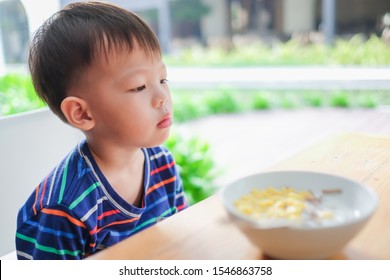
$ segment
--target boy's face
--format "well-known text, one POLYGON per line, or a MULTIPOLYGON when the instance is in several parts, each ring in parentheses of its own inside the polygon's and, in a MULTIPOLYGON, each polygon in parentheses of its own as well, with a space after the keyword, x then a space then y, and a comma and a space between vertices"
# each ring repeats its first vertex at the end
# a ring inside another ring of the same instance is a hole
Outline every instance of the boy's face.
POLYGON ((160 56, 149 55, 144 51, 136 47, 133 51, 121 50, 117 52, 111 51, 108 56, 101 59, 99 63, 94 63, 83 76, 77 90, 81 96, 89 105, 95 125, 90 132, 90 137, 94 137, 118 146, 125 147, 152 147, 162 144, 168 137, 173 117, 172 102, 168 86, 166 82, 167 75, 166 68, 160 56))

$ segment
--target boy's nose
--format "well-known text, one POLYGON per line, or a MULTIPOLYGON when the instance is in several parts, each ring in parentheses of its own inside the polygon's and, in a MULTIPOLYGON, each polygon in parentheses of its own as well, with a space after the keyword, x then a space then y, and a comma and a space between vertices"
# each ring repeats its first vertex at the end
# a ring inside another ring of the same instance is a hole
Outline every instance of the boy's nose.
POLYGON ((153 102, 154 107, 160 107, 167 103, 169 100, 169 92, 168 90, 160 89, 158 90, 156 90, 155 96, 153 102))

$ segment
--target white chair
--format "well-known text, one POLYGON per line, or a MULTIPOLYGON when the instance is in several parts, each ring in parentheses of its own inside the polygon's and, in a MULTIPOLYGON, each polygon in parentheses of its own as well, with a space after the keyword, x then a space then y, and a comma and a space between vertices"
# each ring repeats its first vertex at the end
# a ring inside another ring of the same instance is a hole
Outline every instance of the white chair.
POLYGON ((0 257, 0 260, 17 260, 17 257, 16 250, 13 251, 7 254, 0 257))
POLYGON ((16 257, 15 251, 15 244, 16 222, 18 210, 39 183, 48 173, 78 142, 81 139, 82 135, 79 131, 63 123, 51 112, 47 108, 39 110, 7 117, 0 117, 0 213, 2 213, 0 220, 0 256, 11 258, 16 257))

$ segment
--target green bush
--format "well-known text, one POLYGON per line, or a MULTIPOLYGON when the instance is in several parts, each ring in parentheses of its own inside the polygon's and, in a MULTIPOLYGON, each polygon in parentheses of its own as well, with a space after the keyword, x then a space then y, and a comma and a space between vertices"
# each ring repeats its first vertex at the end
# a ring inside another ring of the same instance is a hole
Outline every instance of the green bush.
POLYGON ((358 34, 348 40, 342 39, 337 39, 333 45, 317 44, 304 45, 294 39, 287 42, 278 42, 271 45, 260 42, 255 42, 247 44, 237 45, 230 49, 226 49, 217 46, 209 48, 198 46, 184 49, 171 55, 164 55, 164 60, 168 66, 180 66, 184 65, 189 66, 259 66, 314 65, 354 65, 377 66, 386 66, 390 65, 390 46, 374 34, 368 40, 364 40, 362 36, 358 34))
POLYGON ((0 115, 9 115, 27 111, 43 107, 45 104, 38 98, 32 85, 31 78, 28 76, 19 75, 15 74, 11 74, 0 77, 0 115))
POLYGON ((292 109, 302 107, 302 102, 300 99, 300 94, 298 94, 295 92, 294 92, 287 91, 281 94, 280 95, 279 100, 279 104, 278 106, 285 109, 292 109))
POLYGON ((270 99, 266 94, 262 93, 254 93, 252 99, 252 108, 256 110, 262 110, 271 108, 272 105, 271 104, 270 99))
POLYGON ((310 92, 305 92, 303 95, 303 103, 311 107, 320 107, 324 105, 324 99, 318 92, 308 91, 310 92))
POLYGON ((375 108, 378 104, 378 97, 371 93, 367 93, 362 96, 359 97, 357 103, 358 101, 358 106, 364 108, 375 108))
POLYGON ((183 183, 186 195, 191 205, 194 204, 208 197, 216 191, 217 185, 213 182, 218 174, 211 150, 209 144, 200 138, 192 136, 191 138, 185 138, 184 136, 173 132, 166 142, 165 145, 172 153, 175 158, 183 183))
POLYGON ((390 65, 390 49, 389 45, 373 34, 368 40, 364 40, 359 34, 353 37, 349 40, 337 40, 335 45, 332 49, 331 57, 330 58, 335 64, 352 65, 379 66, 379 65, 386 66, 390 65))
POLYGON ((232 113, 241 111, 244 105, 237 99, 235 93, 230 89, 221 88, 214 92, 214 94, 210 93, 205 96, 204 101, 207 106, 208 110, 211 114, 232 113))
POLYGON ((349 107, 351 104, 349 96, 344 92, 335 92, 331 97, 331 105, 335 107, 349 107))
POLYGON ((204 116, 208 114, 208 108, 204 104, 199 95, 192 91, 188 92, 185 91, 181 92, 172 92, 172 96, 174 105, 174 115, 175 119, 181 122, 189 120, 198 118, 204 116))
MULTIPOLYGON (((297 108, 305 106, 316 107, 324 106, 345 107, 353 107, 374 108, 380 105, 390 105, 390 91, 386 90, 358 91, 360 90, 351 91, 341 90, 337 91, 313 90, 298 90, 292 91, 282 90, 264 91, 222 87, 213 89, 196 89, 192 90, 188 89, 184 90, 176 89, 172 90, 172 96, 174 104, 174 113, 176 121, 181 122, 203 117, 208 115, 215 114, 235 113, 253 110, 264 110, 274 108, 297 108)), ((0 115, 9 115, 36 109, 46 106, 36 95, 32 85, 31 79, 27 76, 13 74, 0 77, 0 115)))

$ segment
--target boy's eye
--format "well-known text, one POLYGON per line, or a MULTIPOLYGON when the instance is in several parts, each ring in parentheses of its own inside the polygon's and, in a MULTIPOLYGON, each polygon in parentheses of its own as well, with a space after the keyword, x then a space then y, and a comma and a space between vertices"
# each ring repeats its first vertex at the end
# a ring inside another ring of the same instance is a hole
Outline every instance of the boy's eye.
POLYGON ((159 82, 162 84, 167 84, 168 82, 168 80, 167 79, 163 79, 159 82))
POLYGON ((144 85, 140 86, 130 90, 132 92, 136 92, 144 90, 146 87, 147 86, 144 85))

